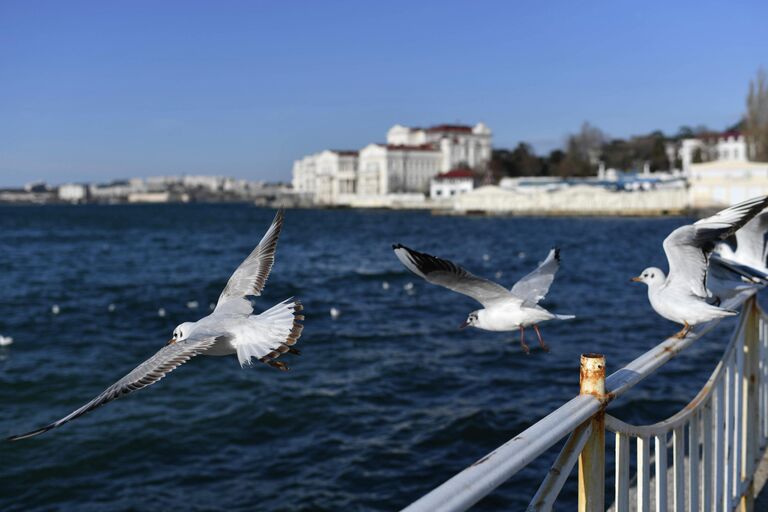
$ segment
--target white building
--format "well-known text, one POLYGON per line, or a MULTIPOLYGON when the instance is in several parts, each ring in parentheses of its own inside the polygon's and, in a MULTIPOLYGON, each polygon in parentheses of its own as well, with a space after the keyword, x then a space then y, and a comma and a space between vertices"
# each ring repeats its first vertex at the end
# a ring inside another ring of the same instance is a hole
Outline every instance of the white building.
POLYGON ((86 186, 79 184, 65 184, 58 187, 57 195, 60 200, 76 203, 86 200, 87 195, 87 190, 86 186))
POLYGON ((473 190, 474 186, 474 175, 472 171, 468 169, 455 169, 432 178, 430 185, 430 199, 440 199, 447 198, 462 194, 473 190))
POLYGON ((350 196, 377 196, 391 194, 430 193, 430 179, 438 174, 458 167, 478 169, 491 160, 491 131, 485 124, 479 123, 474 126, 445 124, 424 128, 413 128, 397 125, 387 130, 387 144, 370 144, 358 152, 352 151, 325 151, 304 157, 294 162, 292 185, 296 192, 311 195, 317 204, 350 204, 350 196))
POLYGON ((442 157, 441 152, 430 144, 415 145, 370 144, 360 151, 358 164, 357 195, 375 195, 394 194, 417 192, 425 194, 429 191, 429 183, 431 178, 440 172, 442 157))
POLYGON ((400 125, 396 125, 389 129, 386 142, 390 145, 408 145, 412 146, 429 144, 439 149, 442 155, 441 172, 446 172, 460 166, 467 166, 471 168, 478 168, 490 161, 492 148, 491 132, 489 128, 481 122, 474 126, 445 124, 433 126, 428 128, 411 128, 400 125))
POLYGON ((681 143, 679 154, 682 164, 683 173, 689 174, 697 151, 700 155, 702 162, 722 160, 731 160, 744 162, 748 160, 747 144, 744 135, 739 132, 733 131, 716 134, 709 134, 694 138, 684 139, 681 143))
POLYGON ((697 208, 718 207, 734 204, 756 196, 768 194, 768 163, 733 160, 721 160, 704 163, 691 164, 689 178, 689 196, 690 205, 697 208))
POLYGON ((318 204, 337 204, 341 195, 353 194, 356 192, 357 182, 358 151, 326 150, 303 158, 294 162, 292 183, 295 191, 314 194, 315 200, 318 204))

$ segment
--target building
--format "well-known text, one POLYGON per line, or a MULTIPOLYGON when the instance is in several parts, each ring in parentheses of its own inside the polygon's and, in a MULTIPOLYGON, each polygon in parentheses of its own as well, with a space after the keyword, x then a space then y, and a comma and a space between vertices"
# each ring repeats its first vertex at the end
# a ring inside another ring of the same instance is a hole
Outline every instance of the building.
POLYGON ((691 207, 700 208, 719 207, 734 204, 756 196, 768 194, 768 162, 749 162, 745 160, 717 160, 711 162, 691 164, 689 174, 689 202, 691 207))
POLYGON ((484 123, 479 123, 474 126, 445 124, 433 126, 428 128, 411 128, 400 125, 393 126, 387 133, 387 144, 417 146, 428 144, 440 150, 442 158, 440 172, 446 172, 460 166, 475 168, 481 167, 491 159, 492 145, 490 129, 484 123))
POLYGON ((306 156, 294 162, 292 184, 296 193, 312 196, 316 204, 352 204, 351 196, 381 196, 395 194, 430 193, 430 181, 435 175, 458 168, 481 169, 492 158, 491 130, 481 122, 473 126, 445 124, 424 128, 414 128, 396 125, 388 130, 386 143, 368 145, 359 151, 326 151, 306 156))
POLYGON ((87 188, 85 185, 77 184, 65 184, 58 187, 57 194, 59 199, 63 201, 76 203, 83 202, 87 199, 87 188))
POLYGON ((747 144, 744 135, 736 130, 720 133, 704 134, 696 138, 691 138, 682 140, 679 152, 683 173, 689 174, 692 164, 698 160, 699 163, 720 160, 731 160, 744 162, 748 160, 747 144))
POLYGON ((295 191, 314 194, 315 203, 327 205, 337 204, 341 196, 356 193, 357 183, 358 152, 347 150, 326 150, 303 158, 294 162, 292 184, 295 191))
POLYGON ((472 191, 474 187, 474 174, 471 170, 466 168, 462 169, 455 169, 432 178, 430 185, 430 199, 442 199, 451 197, 472 191))
POLYGON ((360 151, 357 176, 357 195, 378 195, 411 193, 415 192, 426 194, 429 190, 429 183, 431 178, 440 172, 442 156, 439 150, 430 144, 414 145, 370 144, 360 151))

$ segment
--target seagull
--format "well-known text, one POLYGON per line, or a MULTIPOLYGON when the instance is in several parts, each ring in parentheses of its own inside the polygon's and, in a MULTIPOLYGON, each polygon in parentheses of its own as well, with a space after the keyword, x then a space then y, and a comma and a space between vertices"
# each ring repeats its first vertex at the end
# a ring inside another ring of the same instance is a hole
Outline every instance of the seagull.
POLYGON ((259 314, 254 314, 250 296, 260 296, 274 263, 276 247, 285 214, 281 208, 277 213, 271 225, 257 246, 234 272, 220 296, 213 313, 195 322, 184 322, 176 327, 169 342, 155 354, 85 405, 57 421, 36 430, 6 438, 13 441, 38 435, 60 426, 120 397, 155 383, 179 366, 197 355, 223 356, 236 354, 242 367, 250 365, 254 359, 280 370, 288 370, 286 363, 276 360, 284 353, 300 354, 293 346, 302 334, 304 316, 300 314, 303 308, 300 300, 288 299, 259 314))
POLYGON ((471 326, 484 330, 505 332, 519 329, 521 346, 526 355, 531 351, 524 340, 524 328, 532 326, 537 334, 539 345, 546 351, 550 350, 542 338, 538 324, 553 319, 564 320, 576 318, 572 315, 560 315, 549 312, 537 304, 546 296, 560 264, 560 252, 557 247, 550 250, 545 260, 533 271, 521 279, 509 290, 499 284, 474 275, 450 261, 413 250, 400 244, 394 244, 393 248, 396 255, 406 268, 429 282, 468 296, 479 302, 484 308, 470 313, 460 328, 471 326))
POLYGON ((764 211, 753 218, 734 234, 724 241, 717 244, 711 257, 711 262, 715 262, 740 275, 744 281, 764 285, 768 282, 768 244, 765 239, 768 232, 768 212, 764 211))
POLYGON ((677 228, 664 240, 663 245, 669 264, 669 276, 665 275, 661 269, 654 267, 647 268, 638 276, 630 280, 645 283, 648 287, 648 296, 650 304, 659 315, 669 320, 684 325, 682 329, 672 336, 683 339, 695 325, 720 318, 736 315, 736 311, 718 307, 719 299, 708 290, 706 285, 709 257, 717 242, 721 241, 734 234, 752 218, 765 208, 768 203, 768 196, 761 196, 737 204, 692 224, 677 228))

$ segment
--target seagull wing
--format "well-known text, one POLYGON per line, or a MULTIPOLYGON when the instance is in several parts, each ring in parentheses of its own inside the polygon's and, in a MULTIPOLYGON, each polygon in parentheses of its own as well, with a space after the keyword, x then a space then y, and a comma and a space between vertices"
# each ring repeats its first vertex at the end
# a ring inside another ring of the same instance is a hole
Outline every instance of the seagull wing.
POLYGON ((754 265, 760 264, 762 269, 766 267, 766 261, 768 245, 766 243, 765 237, 768 230, 768 212, 763 212, 756 216, 735 233, 736 247, 736 256, 740 261, 754 265))
POLYGON ((511 294, 534 306, 545 297, 553 281, 560 265, 560 252, 559 248, 553 248, 549 252, 545 260, 539 264, 537 268, 517 282, 511 289, 511 294))
POLYGON ((392 246, 398 259, 411 271, 429 282, 468 296, 474 299, 486 307, 496 301, 514 299, 510 292, 501 285, 476 276, 450 261, 413 250, 400 244, 396 244, 392 246))
POLYGON ((277 242, 283 224, 284 212, 281 208, 277 213, 271 225, 257 246, 233 273, 218 300, 215 311, 226 311, 232 313, 250 314, 253 310, 246 296, 252 295, 257 296, 261 294, 274 263, 277 242))
POLYGON ((663 245, 669 264, 668 286, 676 287, 703 298, 707 298, 706 279, 708 257, 716 242, 724 240, 735 232, 766 207, 768 203, 768 196, 760 196, 732 206, 710 217, 702 219, 691 225, 687 225, 676 229, 664 240, 663 245))
POLYGON ((6 439, 12 441, 35 436, 41 434, 79 417, 107 403, 132 392, 155 383, 179 366, 195 356, 206 351, 223 336, 196 336, 194 334, 187 339, 165 346, 154 355, 142 363, 129 373, 85 405, 57 421, 36 430, 23 434, 11 436, 6 439))

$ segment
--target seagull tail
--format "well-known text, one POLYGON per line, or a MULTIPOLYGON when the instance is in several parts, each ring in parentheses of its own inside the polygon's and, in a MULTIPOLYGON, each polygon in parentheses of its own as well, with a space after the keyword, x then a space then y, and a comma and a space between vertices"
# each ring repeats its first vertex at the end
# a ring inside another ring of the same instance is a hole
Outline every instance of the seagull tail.
POLYGON ((574 315, 566 315, 556 314, 555 317, 558 320, 567 320, 574 319, 577 317, 574 315))
POLYGON ((277 369, 283 371, 288 370, 288 366, 283 362, 277 360, 282 354, 287 353, 298 355, 300 352, 294 346, 301 335, 303 328, 303 306, 300 301, 291 298, 276 305, 260 314, 249 317, 246 326, 246 335, 236 342, 236 348, 238 359, 242 367, 252 364, 252 360, 256 359, 277 369))

